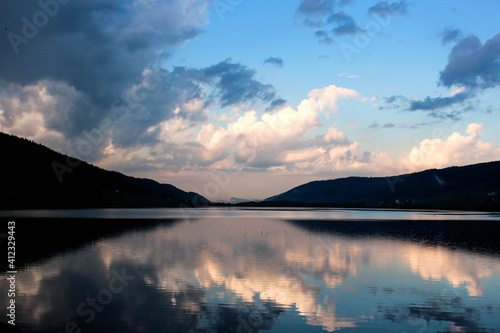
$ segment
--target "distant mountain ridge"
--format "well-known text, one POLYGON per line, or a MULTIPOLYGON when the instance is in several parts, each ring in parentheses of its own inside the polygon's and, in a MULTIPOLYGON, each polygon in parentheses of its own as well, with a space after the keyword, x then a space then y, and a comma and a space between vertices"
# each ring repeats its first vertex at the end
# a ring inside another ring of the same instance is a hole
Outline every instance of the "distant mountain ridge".
POLYGON ((388 177, 352 177, 321 181, 315 181, 304 184, 278 195, 265 199, 264 203, 270 204, 280 202, 285 203, 326 204, 334 206, 353 207, 396 207, 450 209, 500 210, 500 161, 496 161, 465 166, 440 169, 432 169, 414 173, 388 177))
POLYGON ((0 143, 2 158, 0 165, 0 209, 53 208, 125 207, 167 207, 194 206, 211 203, 207 199, 197 193, 184 191, 170 184, 161 184, 153 180, 130 177, 118 172, 105 170, 84 162, 56 152, 44 146, 22 138, 0 132, 0 143))

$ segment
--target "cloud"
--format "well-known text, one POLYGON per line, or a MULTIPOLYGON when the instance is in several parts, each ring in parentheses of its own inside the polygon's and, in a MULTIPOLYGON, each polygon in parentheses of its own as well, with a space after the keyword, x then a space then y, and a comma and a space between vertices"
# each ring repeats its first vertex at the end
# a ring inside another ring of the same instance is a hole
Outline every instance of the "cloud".
POLYGON ((364 31, 359 27, 351 16, 339 9, 351 3, 348 1, 322 0, 303 0, 296 11, 296 19, 301 23, 316 30, 314 34, 319 43, 330 44, 334 42, 333 36, 337 36, 356 35, 364 31))
POLYGON ((426 111, 439 109, 451 106, 458 103, 462 103, 472 96, 466 92, 462 92, 454 95, 450 97, 440 97, 432 98, 428 97, 423 100, 419 101, 411 101, 410 105, 408 110, 411 111, 422 110, 426 111))
POLYGON ((340 24, 337 26, 332 30, 334 34, 338 36, 349 35, 355 35, 359 33, 362 33, 364 31, 359 27, 358 27, 354 21, 353 19, 352 21, 340 24))
POLYGON ((333 0, 303 0, 297 9, 296 14, 301 18, 303 23, 311 27, 322 27, 325 23, 325 18, 329 16, 333 12, 335 1, 333 0))
POLYGON ((440 83, 446 87, 459 86, 464 86, 472 89, 476 88, 481 89, 492 87, 500 84, 500 34, 497 34, 483 45, 476 35, 469 35, 458 42, 452 49, 448 57, 448 62, 444 70, 440 72, 440 83))
POLYGON ((0 102, 0 109, 4 115, 2 127, 20 130, 16 120, 28 112, 41 119, 46 131, 54 131, 62 135, 64 145, 83 137, 83 132, 97 128, 104 119, 122 124, 122 115, 117 110, 134 111, 134 116, 126 119, 137 124, 136 128, 125 123, 123 127, 136 130, 120 135, 130 141, 141 142, 140 132, 154 123, 174 116, 176 108, 201 96, 202 90, 195 82, 184 77, 178 78, 171 72, 163 71, 159 77, 160 82, 179 83, 177 87, 165 88, 155 88, 167 93, 163 99, 152 91, 155 82, 148 82, 152 77, 151 73, 162 71, 155 68, 159 60, 168 59, 168 54, 201 34, 203 26, 208 23, 208 0, 137 1, 133 0, 116 1, 106 0, 90 1, 72 1, 58 7, 58 12, 50 16, 44 26, 29 30, 22 18, 32 19, 35 13, 43 13, 38 1, 4 2, 0 3, 0 20, 10 31, 0 41, 0 88, 3 92, 0 102), (124 97, 133 95, 138 92, 141 98, 132 98, 133 107, 121 108, 119 104, 126 104, 124 97), (160 104, 154 105, 143 96, 154 97, 160 104), (14 38, 25 38, 19 45, 14 38))
POLYGON ((277 67, 283 67, 283 65, 284 63, 282 58, 280 57, 268 57, 264 62, 264 64, 271 64, 276 66, 277 67))
POLYGON ((392 128, 396 126, 392 123, 387 123, 383 125, 383 128, 392 128))
POLYGON ((368 11, 370 15, 383 15, 388 13, 393 16, 398 15, 402 15, 400 16, 407 15, 408 13, 408 5, 406 1, 402 0, 402 1, 390 3, 386 1, 383 1, 378 3, 374 6, 370 7, 368 11))
MULTIPOLYGON (((18 46, 20 54, 16 54, 8 38, 1 38, 0 47, 3 51, 0 55, 0 70, 2 80, 22 85, 33 84, 41 80, 62 81, 87 95, 92 102, 104 103, 134 83, 141 82, 143 70, 156 61, 159 53, 168 52, 201 34, 201 27, 208 23, 207 14, 208 1, 202 0, 141 2, 130 0, 119 1, 101 0, 89 2, 73 1, 59 8, 59 12, 26 43, 18 46)), ((41 9, 37 1, 20 3, 16 2, 3 2, 0 6, 0 19, 12 34, 23 36, 23 24, 22 17, 30 17, 41 9)))
POLYGON ((360 78, 360 76, 358 75, 349 75, 348 73, 344 72, 338 74, 339 78, 341 76, 346 76, 348 78, 360 78))
MULTIPOLYGON (((266 113, 259 119, 255 111, 248 111, 234 122, 229 124, 225 127, 217 127, 210 124, 204 125, 196 141, 205 146, 206 150, 203 156, 204 161, 211 164, 231 165, 235 163, 254 168, 267 168, 275 166, 282 166, 286 161, 286 157, 291 151, 307 149, 316 150, 320 147, 313 148, 315 143, 310 139, 305 138, 304 134, 310 130, 321 126, 320 113, 331 113, 337 111, 337 100, 344 98, 358 98, 358 93, 352 90, 338 87, 333 85, 325 88, 312 90, 309 94, 307 99, 303 100, 296 110, 290 107, 283 108, 273 113, 266 113)), ((332 131, 324 142, 332 142, 332 131)))
POLYGON ((433 139, 425 139, 420 142, 418 146, 414 146, 408 154, 403 158, 401 163, 410 170, 421 170, 431 168, 440 168, 457 165, 464 165, 496 160, 500 155, 500 147, 482 141, 481 135, 484 131, 482 124, 472 123, 467 126, 466 136, 454 131, 445 141, 439 138, 433 139))
MULTIPOLYGON (((476 97, 478 89, 484 89, 498 85, 500 81, 500 34, 497 34, 483 45, 476 36, 470 35, 460 40, 452 49, 448 57, 448 62, 444 70, 440 72, 440 84, 450 88, 449 97, 427 97, 422 100, 411 100, 402 96, 393 96, 384 99, 386 106, 382 106, 378 109, 399 108, 403 104, 408 104, 407 111, 414 111, 420 110, 427 111, 429 116, 438 119, 446 119, 459 120, 461 114, 473 108, 469 101, 476 97), (451 108, 459 105, 461 109, 451 108)), ((448 41, 453 36, 457 37, 460 33, 458 29, 453 30, 447 29, 442 34, 448 41)))
MULTIPOLYGON (((467 102, 477 96, 477 89, 484 89, 498 85, 500 81, 500 34, 497 34, 483 45, 476 36, 470 35, 460 40, 452 49, 448 57, 448 62, 444 70, 440 72, 440 84, 450 88, 450 97, 427 97, 422 100, 410 100, 402 96, 394 96, 383 99, 387 106, 380 107, 380 109, 393 108, 397 108, 404 104, 410 103, 407 110, 412 111, 420 110, 425 111, 429 111, 428 116, 439 119, 450 119, 455 120, 460 119, 460 114, 473 108, 470 103, 463 105, 467 102), (453 109, 450 111, 442 111, 444 109, 453 107, 460 104, 462 110, 453 109)), ((458 36, 459 30, 445 30, 442 37, 458 36)))
POLYGON ((46 80, 30 85, 5 84, 0 102, 0 123, 5 131, 11 133, 35 139, 68 154, 92 162, 102 159, 110 149, 111 141, 113 149, 142 146, 153 147, 160 141, 161 125, 170 119, 186 119, 191 126, 205 122, 208 115, 208 107, 215 103, 223 107, 240 105, 246 103, 252 104, 258 101, 265 103, 271 102, 271 107, 276 108, 287 102, 275 97, 274 87, 261 83, 255 79, 256 71, 227 60, 215 65, 200 69, 180 67, 176 67, 171 71, 159 68, 143 70, 141 82, 133 84, 113 101, 112 106, 108 108, 91 100, 88 95, 72 87, 66 82, 46 80), (102 135, 106 137, 97 144, 92 144, 91 151, 79 153, 77 147, 84 142, 88 143, 88 134, 98 130, 103 120, 112 123, 102 135), (22 117, 23 113, 40 120, 35 127, 32 121, 29 126, 22 117))
POLYGON ((287 101, 281 98, 278 98, 271 102, 270 106, 264 110, 266 111, 266 112, 281 108, 287 104, 287 101))
POLYGON ((467 91, 466 87, 454 87, 449 91, 450 97, 437 97, 431 98, 429 96, 422 100, 415 100, 409 97, 398 95, 396 95, 382 99, 383 105, 379 107, 379 110, 394 109, 400 108, 406 111, 426 111, 428 116, 433 118, 442 120, 447 119, 456 120, 460 120, 462 113, 473 110, 473 104, 469 101, 476 96, 475 93, 467 91))
POLYGON ((230 58, 218 64, 205 68, 200 71, 194 70, 190 73, 198 73, 203 75, 203 77, 209 81, 215 80, 215 85, 218 90, 222 107, 248 102, 258 99, 267 102, 273 100, 275 97, 274 87, 269 84, 263 84, 255 79, 256 71, 239 64, 232 63, 230 58))
POLYGON ((348 35, 355 35, 359 33, 363 32, 363 30, 357 26, 353 18, 345 13, 346 12, 340 11, 342 12, 333 13, 328 17, 327 23, 333 23, 335 26, 332 31, 335 35, 339 36, 348 35))
POLYGON ((369 129, 378 129, 379 127, 378 123, 376 122, 373 123, 368 126, 369 129))
POLYGON ((314 33, 314 34, 317 39, 318 37, 318 42, 324 44, 330 44, 334 42, 334 39, 330 37, 328 33, 326 31, 322 30, 319 30, 314 33))
POLYGON ((342 165, 356 167, 368 161, 368 155, 358 152, 359 144, 349 140, 345 134, 335 127, 329 127, 325 134, 310 138, 305 135, 310 131, 322 126, 320 115, 338 112, 338 100, 350 98, 361 98, 356 91, 331 85, 322 89, 313 89, 297 108, 282 105, 274 111, 260 115, 255 111, 247 111, 225 125, 218 126, 210 123, 204 123, 200 129, 192 123, 181 117, 170 119, 150 128, 147 132, 154 132, 158 139, 155 143, 147 146, 128 147, 107 147, 113 153, 103 160, 106 166, 120 169, 149 170, 155 169, 164 172, 182 173, 191 170, 202 172, 209 170, 237 170, 274 172, 280 169, 288 173, 299 172, 312 172, 329 168, 334 165, 340 169, 342 165))
POLYGON ((451 42, 455 42, 459 40, 463 37, 463 32, 459 29, 446 28, 441 32, 437 34, 441 39, 442 44, 444 45, 451 42))

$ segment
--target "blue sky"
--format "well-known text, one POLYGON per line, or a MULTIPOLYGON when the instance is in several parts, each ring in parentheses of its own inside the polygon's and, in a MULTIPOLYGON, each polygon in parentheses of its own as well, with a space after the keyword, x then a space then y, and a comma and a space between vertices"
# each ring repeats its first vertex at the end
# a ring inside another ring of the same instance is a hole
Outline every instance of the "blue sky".
POLYGON ((373 1, 321 0, 274 1, 254 0, 131 0, 123 1, 101 0, 90 3, 74 0, 66 4, 51 0, 44 1, 45 6, 26 0, 0 6, 0 22, 4 25, 0 42, 0 130, 32 139, 57 150, 109 169, 173 184, 185 190, 197 191, 211 200, 235 198, 262 199, 312 180, 352 176, 381 176, 495 160, 500 158, 500 135, 496 129, 499 123, 500 41, 498 18, 500 3, 495 1, 373 1), (27 20, 36 28, 36 34, 25 26, 27 20))

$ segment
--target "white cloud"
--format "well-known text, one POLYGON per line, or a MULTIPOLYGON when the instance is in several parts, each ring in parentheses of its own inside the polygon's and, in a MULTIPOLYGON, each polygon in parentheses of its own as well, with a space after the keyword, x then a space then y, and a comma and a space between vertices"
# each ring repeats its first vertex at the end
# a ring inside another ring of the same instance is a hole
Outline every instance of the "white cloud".
POLYGON ((445 140, 439 138, 435 139, 425 139, 411 149, 409 153, 402 159, 402 164, 410 170, 421 170, 431 168, 440 168, 450 166, 471 164, 488 161, 497 160, 500 158, 500 147, 494 145, 490 143, 482 141, 481 136, 484 130, 482 124, 472 123, 468 125, 466 132, 469 135, 462 135, 456 131, 445 140))
MULTIPOLYGON (((203 156, 204 161, 214 163, 222 159, 231 159, 242 166, 267 167, 286 164, 298 160, 303 161, 306 155, 311 159, 319 158, 321 150, 326 154, 326 148, 318 147, 314 141, 303 136, 309 131, 321 126, 320 113, 328 114, 336 112, 338 107, 337 103, 340 98, 358 98, 359 94, 356 91, 332 85, 326 88, 312 90, 308 95, 308 99, 303 100, 296 109, 287 106, 273 113, 266 113, 259 118, 256 111, 247 111, 234 122, 230 123, 225 127, 219 127, 212 124, 204 125, 196 141, 204 146, 205 150, 203 156), (305 150, 310 150, 306 154, 305 150)), ((323 144, 345 144, 349 142, 346 135, 332 126, 322 138, 323 144)))
POLYGON ((348 78, 360 78, 360 76, 358 75, 350 75, 346 72, 343 72, 338 74, 339 77, 344 76, 346 76, 348 78))

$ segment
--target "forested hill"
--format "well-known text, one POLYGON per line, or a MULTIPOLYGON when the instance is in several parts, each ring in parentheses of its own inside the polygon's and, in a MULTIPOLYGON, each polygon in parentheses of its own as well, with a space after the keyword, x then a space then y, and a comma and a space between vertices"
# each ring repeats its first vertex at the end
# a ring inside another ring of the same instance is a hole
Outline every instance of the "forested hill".
POLYGON ((321 181, 314 181, 294 188, 286 192, 266 199, 267 204, 279 202, 317 204, 326 204, 334 206, 353 207, 397 207, 420 208, 492 210, 500 211, 500 161, 457 167, 452 167, 441 169, 432 169, 414 173, 388 177, 352 177, 321 181))
POLYGON ((25 139, 0 132, 1 161, 0 166, 0 209, 51 208, 127 207, 165 207, 194 206, 210 203, 207 199, 196 193, 183 191, 172 185, 159 183, 153 180, 130 177, 120 173, 102 169, 87 163, 56 152, 44 146, 25 139))

